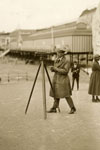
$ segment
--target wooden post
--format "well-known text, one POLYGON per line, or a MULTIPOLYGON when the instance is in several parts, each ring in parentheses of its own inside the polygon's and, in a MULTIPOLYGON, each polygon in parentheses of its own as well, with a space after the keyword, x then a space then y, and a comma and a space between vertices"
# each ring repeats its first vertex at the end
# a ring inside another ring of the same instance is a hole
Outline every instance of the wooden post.
POLYGON ((88 52, 86 55, 86 61, 87 73, 88 71, 88 52))
POLYGON ((72 65, 73 62, 73 53, 71 53, 70 56, 70 61, 72 65))
POLYGON ((51 40, 52 44, 52 51, 54 51, 55 50, 54 45, 55 47, 54 38, 54 30, 52 25, 51 30, 51 38, 52 42, 51 40))
POLYGON ((26 79, 28 82, 28 73, 26 71, 26 79))
POLYGON ((10 77, 8 72, 8 82, 10 82, 10 77))
POLYGON ((18 75, 17 79, 19 82, 19 72, 18 75))
POLYGON ((86 55, 86 65, 88 69, 88 52, 86 55))
POLYGON ((78 65, 79 63, 79 52, 77 56, 78 58, 78 65))

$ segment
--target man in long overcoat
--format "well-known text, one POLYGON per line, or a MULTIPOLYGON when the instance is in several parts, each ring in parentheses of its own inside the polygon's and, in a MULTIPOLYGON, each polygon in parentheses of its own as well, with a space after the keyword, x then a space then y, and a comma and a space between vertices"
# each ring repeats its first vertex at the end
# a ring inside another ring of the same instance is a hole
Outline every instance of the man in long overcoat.
POLYGON ((50 92, 50 96, 54 98, 54 100, 53 107, 48 111, 49 113, 56 112, 56 110, 59 106, 60 97, 61 98, 65 98, 68 103, 68 104, 71 109, 72 110, 68 113, 73 114, 76 110, 76 109, 74 105, 73 101, 71 97, 72 93, 71 89, 70 80, 68 74, 70 67, 70 63, 67 59, 66 61, 66 57, 64 55, 65 51, 60 49, 60 50, 57 51, 57 57, 54 63, 54 66, 51 67, 51 71, 54 72, 53 80, 52 82, 53 90, 51 87, 50 92))

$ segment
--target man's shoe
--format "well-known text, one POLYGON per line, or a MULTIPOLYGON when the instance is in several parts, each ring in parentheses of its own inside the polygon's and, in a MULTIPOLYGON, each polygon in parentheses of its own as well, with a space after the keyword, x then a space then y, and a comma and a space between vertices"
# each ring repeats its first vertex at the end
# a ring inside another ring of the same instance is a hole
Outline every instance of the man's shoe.
POLYGON ((98 100, 96 99, 92 99, 92 102, 98 102, 98 100))
POLYGON ((100 99, 98 99, 97 102, 100 102, 100 99))
POLYGON ((97 96, 96 101, 99 102, 100 102, 100 100, 97 96))
POLYGON ((75 106, 74 108, 73 108, 75 112, 76 110, 75 106))
POLYGON ((48 112, 47 110, 47 113, 56 113, 57 112, 55 108, 51 108, 48 112))
POLYGON ((73 107, 69 113, 70 114, 74 114, 74 113, 76 110, 75 106, 74 109, 73 107))

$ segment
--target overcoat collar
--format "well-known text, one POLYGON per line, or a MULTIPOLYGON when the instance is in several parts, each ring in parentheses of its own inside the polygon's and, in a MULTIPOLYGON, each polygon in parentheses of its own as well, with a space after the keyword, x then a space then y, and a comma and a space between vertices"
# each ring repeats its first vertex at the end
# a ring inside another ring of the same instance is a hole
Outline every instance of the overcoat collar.
POLYGON ((64 57, 61 58, 55 61, 55 65, 56 67, 60 67, 64 65, 66 62, 66 58, 64 57))

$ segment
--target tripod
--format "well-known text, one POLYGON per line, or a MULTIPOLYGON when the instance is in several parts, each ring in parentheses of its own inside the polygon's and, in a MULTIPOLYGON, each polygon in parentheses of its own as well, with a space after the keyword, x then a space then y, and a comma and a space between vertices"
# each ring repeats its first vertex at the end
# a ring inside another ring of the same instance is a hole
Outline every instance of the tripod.
MULTIPOLYGON (((42 56, 41 62, 38 68, 35 78, 32 88, 29 98, 25 111, 25 115, 26 114, 29 106, 33 91, 37 80, 37 78, 41 67, 42 81, 42 86, 43 100, 43 105, 44 115, 44 119, 48 118, 47 117, 46 108, 46 95, 45 80, 45 72, 46 72, 50 85, 53 92, 54 94, 54 91, 51 81, 47 68, 44 62, 43 58, 42 56)), ((59 113, 60 111, 60 109, 58 108, 59 113)), ((54 98, 55 100, 55 95, 54 98)))

